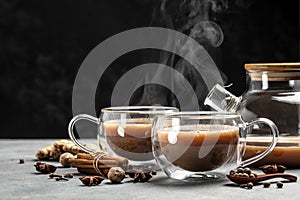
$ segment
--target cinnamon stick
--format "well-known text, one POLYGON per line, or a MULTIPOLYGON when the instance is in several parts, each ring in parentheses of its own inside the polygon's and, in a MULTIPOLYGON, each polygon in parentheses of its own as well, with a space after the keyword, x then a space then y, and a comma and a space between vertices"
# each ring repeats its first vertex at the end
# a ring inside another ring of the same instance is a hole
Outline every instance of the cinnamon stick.
MULTIPOLYGON (((72 164, 72 167, 81 168, 90 169, 94 169, 94 166, 92 165, 83 165, 77 164, 79 165, 75 165, 73 166, 72 164)), ((112 167, 117 167, 117 165, 98 165, 97 167, 100 169, 110 169, 112 167)))
MULTIPOLYGON (((103 161, 104 160, 116 160, 120 165, 125 167, 126 166, 128 165, 128 159, 119 157, 114 157, 109 155, 106 155, 102 156, 99 160, 103 161)), ((84 153, 78 153, 77 155, 77 159, 93 160, 94 160, 94 156, 90 154, 84 153)))
POLYGON ((84 153, 78 153, 77 156, 78 159, 82 159, 93 160, 94 158, 95 157, 90 154, 84 153))
MULTIPOLYGON (((70 166, 71 164, 72 166, 80 164, 81 165, 93 165, 94 161, 94 160, 78 159, 69 159, 70 166)), ((118 164, 120 163, 115 160, 98 160, 98 165, 117 165, 115 166, 120 165, 118 164)))

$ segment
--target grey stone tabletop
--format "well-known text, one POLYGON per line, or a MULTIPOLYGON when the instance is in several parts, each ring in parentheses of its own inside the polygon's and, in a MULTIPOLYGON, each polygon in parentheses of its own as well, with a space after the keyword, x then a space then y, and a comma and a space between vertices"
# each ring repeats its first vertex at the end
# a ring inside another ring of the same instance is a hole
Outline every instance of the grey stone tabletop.
MULTIPOLYGON (((225 178, 211 181, 195 182, 187 182, 174 180, 169 178, 160 171, 149 182, 143 183, 133 183, 131 178, 126 178, 122 184, 111 184, 109 180, 104 180, 100 185, 88 187, 83 185, 79 179, 83 175, 78 173, 76 168, 66 168, 58 167, 56 173, 64 174, 69 173, 74 173, 74 178, 67 181, 57 181, 54 179, 49 179, 47 174, 42 174, 36 171, 34 165, 36 161, 35 154, 37 150, 48 145, 52 145, 55 140, 47 139, 40 140, 34 139, 0 139, 1 152, 0 163, 0 174, 1 178, 0 187, 0 199, 149 199, 153 200, 158 199, 178 199, 182 198, 187 199, 244 199, 290 199, 300 199, 300 188, 299 181, 286 183, 284 181, 283 189, 278 189, 274 183, 269 188, 265 188, 261 185, 254 186, 253 189, 244 189, 234 184, 225 178), (19 164, 19 159, 24 159, 24 164, 19 164)), ((286 171, 300 177, 300 169, 291 169, 286 171)), ((59 167, 61 165, 57 162, 48 162, 59 167)), ((270 182, 276 182, 278 179, 274 179, 270 182)))

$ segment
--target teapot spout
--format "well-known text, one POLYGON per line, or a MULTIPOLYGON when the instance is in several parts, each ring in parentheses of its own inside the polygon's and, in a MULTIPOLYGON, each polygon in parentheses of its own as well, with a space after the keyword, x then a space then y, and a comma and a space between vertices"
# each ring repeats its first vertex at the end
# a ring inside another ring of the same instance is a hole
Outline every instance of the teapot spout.
POLYGON ((209 105, 209 106, 217 111, 230 112, 235 112, 237 111, 239 106, 242 99, 242 97, 237 97, 225 89, 225 88, 218 84, 216 84, 210 91, 207 96, 204 102, 205 105, 209 105))

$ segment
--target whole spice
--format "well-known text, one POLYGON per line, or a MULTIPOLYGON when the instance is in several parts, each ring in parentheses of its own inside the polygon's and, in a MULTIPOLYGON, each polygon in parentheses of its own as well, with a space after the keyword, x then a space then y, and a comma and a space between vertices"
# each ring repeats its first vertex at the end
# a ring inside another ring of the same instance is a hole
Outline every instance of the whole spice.
POLYGON ((73 178, 74 175, 71 173, 67 174, 66 175, 65 173, 64 178, 73 178))
POLYGON ((56 171, 57 167, 52 165, 48 164, 38 161, 39 162, 36 162, 34 166, 36 167, 36 170, 40 172, 45 174, 52 173, 56 171))
POLYGON ((50 173, 52 174, 49 174, 49 178, 55 178, 53 177, 60 178, 63 176, 59 174, 50 173))
POLYGON ((277 169, 278 171, 276 172, 280 173, 284 173, 287 168, 285 166, 281 165, 277 165, 277 169))
POLYGON ((68 179, 66 179, 68 178, 59 177, 55 178, 56 181, 60 181, 63 180, 64 181, 68 181, 68 179))
POLYGON ((75 155, 79 153, 80 152, 80 148, 74 143, 73 142, 68 140, 62 139, 63 140, 59 140, 55 141, 53 145, 42 148, 36 153, 36 157, 41 160, 51 159, 56 160, 58 160, 61 154, 65 152, 68 152, 75 155))
POLYGON ((260 167, 259 167, 265 174, 280 173, 284 173, 286 169, 286 167, 282 165, 279 165, 273 164, 271 165, 264 165, 260 167))
MULTIPOLYGON (((102 158, 98 160, 101 162, 103 161, 105 162, 106 160, 111 161, 117 161, 118 164, 117 165, 125 169, 128 167, 128 161, 129 163, 128 159, 120 157, 115 157, 108 155, 104 155, 100 157, 102 158)), ((77 155, 77 159, 92 160, 92 161, 96 158, 93 155, 85 153, 78 153, 77 155)))
POLYGON ((113 183, 121 183, 121 182, 125 177, 125 172, 122 168, 118 167, 112 167, 108 172, 107 176, 109 180, 113 183))
POLYGON ((263 187, 265 188, 269 188, 271 184, 270 182, 263 182, 263 187))
POLYGON ((253 184, 254 183, 250 182, 247 184, 248 188, 248 189, 252 189, 253 188, 253 184))
POLYGON ((242 168, 237 168, 236 173, 243 173, 244 171, 244 169, 242 168))
POLYGON ((252 171, 251 170, 251 169, 247 167, 248 168, 244 168, 243 172, 249 175, 250 175, 252 171))
POLYGON ((24 164, 24 159, 19 159, 19 164, 24 164))
POLYGON ((79 178, 84 185, 88 186, 92 186, 99 185, 104 179, 103 177, 99 176, 85 176, 80 178, 79 178))
POLYGON ((230 170, 229 174, 231 175, 235 175, 236 174, 236 170, 230 170))
POLYGON ((232 169, 234 170, 230 170, 229 175, 244 177, 249 178, 253 178, 257 177, 257 174, 254 172, 249 168, 237 168, 236 170, 232 169))
POLYGON ((156 170, 153 174, 152 171, 148 171, 140 169, 139 169, 134 168, 126 172, 127 175, 129 175, 129 177, 133 178, 133 181, 134 183, 139 182, 146 182, 150 180, 153 177, 151 176, 156 174, 156 170))
POLYGON ((62 140, 56 140, 58 141, 54 142, 53 146, 57 149, 58 149, 62 152, 68 152, 76 155, 77 154, 80 152, 80 148, 74 143, 71 141, 64 139, 60 139, 62 140))
POLYGON ((68 142, 72 142, 65 139, 61 139, 56 141, 53 143, 53 145, 54 147, 60 149, 62 149, 64 145, 70 143, 68 142))
POLYGON ((249 178, 249 175, 247 173, 243 173, 242 176, 243 177, 249 178))
MULTIPOLYGON (((266 165, 264 169, 266 170, 268 167, 272 167, 272 169, 276 169, 277 173, 267 174, 260 174, 258 175, 250 170, 251 169, 244 168, 246 169, 239 168, 235 170, 231 170, 230 169, 229 174, 226 175, 229 180, 240 185, 240 187, 251 189, 253 185, 259 182, 264 181, 263 183, 263 187, 266 188, 270 187, 271 183, 265 180, 268 180, 274 178, 283 178, 293 182, 297 181, 297 177, 291 174, 279 173, 278 172, 278 166, 273 165, 266 165), (241 173, 236 173, 239 171, 241 173)), ((283 187, 283 183, 281 182, 277 182, 277 186, 278 188, 282 188, 283 187)), ((281 171, 285 167, 280 166, 281 171)))
POLYGON ((277 188, 282 188, 283 186, 283 182, 279 181, 277 183, 276 182, 277 188))
POLYGON ((249 176, 249 178, 253 178, 257 177, 257 174, 252 172, 249 176))
POLYGON ((50 152, 51 152, 56 148, 52 146, 48 146, 43 148, 42 148, 39 150, 38 151, 36 154, 36 156, 37 158, 42 160, 45 159, 49 159, 50 157, 50 152))
POLYGON ((70 167, 70 164, 69 160, 74 158, 73 154, 66 152, 64 153, 60 156, 59 161, 63 167, 70 167))
POLYGON ((58 160, 62 153, 60 149, 55 148, 49 153, 51 154, 49 154, 52 159, 54 160, 58 160))
POLYGON ((80 148, 72 142, 70 143, 65 144, 62 148, 63 151, 72 153, 73 154, 78 154, 80 152, 80 148))
POLYGON ((115 157, 105 154, 102 153, 102 155, 98 157, 90 154, 84 153, 78 153, 76 158, 72 159, 68 159, 71 167, 76 167, 78 172, 86 174, 97 174, 101 173, 101 175, 107 177, 110 168, 115 167, 120 167, 123 169, 127 169, 128 167, 128 160, 124 158, 119 157, 115 157), (98 169, 98 170, 95 169, 94 164, 98 169))
POLYGON ((254 188, 253 187, 253 183, 251 182, 249 182, 245 184, 240 184, 240 187, 250 189, 254 188))

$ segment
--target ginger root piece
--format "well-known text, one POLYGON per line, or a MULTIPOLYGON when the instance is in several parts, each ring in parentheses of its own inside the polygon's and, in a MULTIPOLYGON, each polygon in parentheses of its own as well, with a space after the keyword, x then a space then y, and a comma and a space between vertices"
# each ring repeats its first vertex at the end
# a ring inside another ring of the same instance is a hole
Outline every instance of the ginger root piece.
POLYGON ((38 151, 36 154, 36 156, 37 158, 42 160, 45 159, 49 159, 50 157, 50 152, 54 150, 54 147, 52 146, 48 146, 46 147, 45 147, 39 150, 38 151))
POLYGON ((54 150, 50 152, 50 158, 51 158, 55 160, 59 160, 59 158, 62 153, 59 149, 55 148, 54 149, 54 150))
POLYGON ((59 161, 63 167, 70 167, 70 164, 69 159, 73 159, 74 157, 74 155, 68 152, 66 152, 62 154, 61 155, 59 159, 59 161))
POLYGON ((80 152, 80 148, 75 144, 72 142, 70 143, 65 143, 65 144, 62 148, 63 151, 65 152, 69 152, 76 155, 77 154, 80 152))
POLYGON ((62 153, 68 152, 74 155, 77 155, 81 150, 76 144, 69 140, 64 139, 60 139, 60 140, 55 141, 52 146, 48 146, 41 149, 36 153, 36 157, 40 160, 44 160, 48 159, 59 160, 60 157, 62 153))
POLYGON ((58 149, 63 150, 63 147, 68 144, 75 144, 73 142, 65 139, 60 139, 62 140, 58 140, 53 143, 53 146, 58 149))

